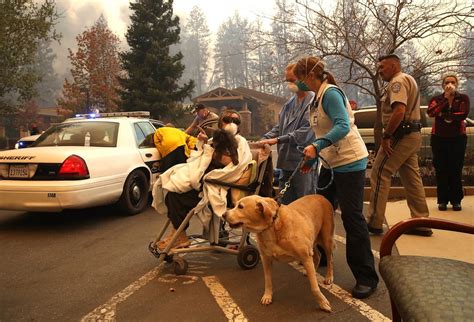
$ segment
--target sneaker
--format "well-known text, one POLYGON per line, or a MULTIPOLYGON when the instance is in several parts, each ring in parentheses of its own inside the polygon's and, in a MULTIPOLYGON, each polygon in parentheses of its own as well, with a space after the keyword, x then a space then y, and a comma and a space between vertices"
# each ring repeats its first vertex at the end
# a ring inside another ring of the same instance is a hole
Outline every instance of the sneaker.
POLYGON ((447 209, 447 204, 445 203, 442 203, 438 204, 438 210, 442 211, 446 211, 447 209))
POLYGON ((382 235, 383 233, 383 228, 377 228, 371 227, 369 224, 368 226, 368 231, 373 234, 376 235, 382 235))
POLYGON ((461 211, 462 209, 461 204, 459 203, 455 203, 452 205, 452 209, 455 211, 461 211))
POLYGON ((429 237, 433 235, 433 231, 429 228, 414 228, 406 231, 404 234, 412 235, 416 235, 420 236, 429 237))

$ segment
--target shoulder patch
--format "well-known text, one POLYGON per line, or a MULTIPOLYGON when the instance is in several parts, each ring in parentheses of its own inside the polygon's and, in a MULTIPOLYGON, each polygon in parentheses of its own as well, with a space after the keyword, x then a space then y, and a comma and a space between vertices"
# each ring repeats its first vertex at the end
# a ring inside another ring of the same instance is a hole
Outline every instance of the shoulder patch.
POLYGON ((393 93, 397 93, 400 92, 401 88, 401 83, 399 82, 394 82, 391 86, 391 90, 393 93))

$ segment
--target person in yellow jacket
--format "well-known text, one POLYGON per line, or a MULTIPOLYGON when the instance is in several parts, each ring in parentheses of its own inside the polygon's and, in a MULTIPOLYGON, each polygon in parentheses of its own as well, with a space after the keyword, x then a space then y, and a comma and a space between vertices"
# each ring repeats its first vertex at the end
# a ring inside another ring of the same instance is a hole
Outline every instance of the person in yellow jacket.
POLYGON ((197 138, 187 134, 182 130, 172 127, 165 126, 157 129, 153 137, 155 145, 161 157, 160 166, 160 172, 164 172, 173 166, 180 163, 185 163, 190 154, 190 150, 195 148, 197 142, 197 138))

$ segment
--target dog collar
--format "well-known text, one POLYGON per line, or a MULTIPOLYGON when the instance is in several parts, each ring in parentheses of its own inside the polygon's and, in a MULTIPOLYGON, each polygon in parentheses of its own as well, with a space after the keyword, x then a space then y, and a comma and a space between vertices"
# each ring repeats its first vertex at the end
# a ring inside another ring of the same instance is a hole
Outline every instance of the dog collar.
POLYGON ((273 215, 272 219, 272 223, 273 225, 278 218, 279 212, 279 211, 278 209, 277 212, 273 215))

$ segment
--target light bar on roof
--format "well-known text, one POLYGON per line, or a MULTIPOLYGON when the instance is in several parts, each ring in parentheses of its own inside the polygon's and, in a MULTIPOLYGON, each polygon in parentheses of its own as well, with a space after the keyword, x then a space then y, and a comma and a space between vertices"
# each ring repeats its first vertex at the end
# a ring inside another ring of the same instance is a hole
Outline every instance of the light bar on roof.
POLYGON ((150 112, 148 111, 133 111, 129 112, 118 112, 100 113, 80 114, 76 114, 75 117, 78 118, 89 118, 87 119, 94 118, 117 117, 136 117, 149 118, 150 116, 150 112))

